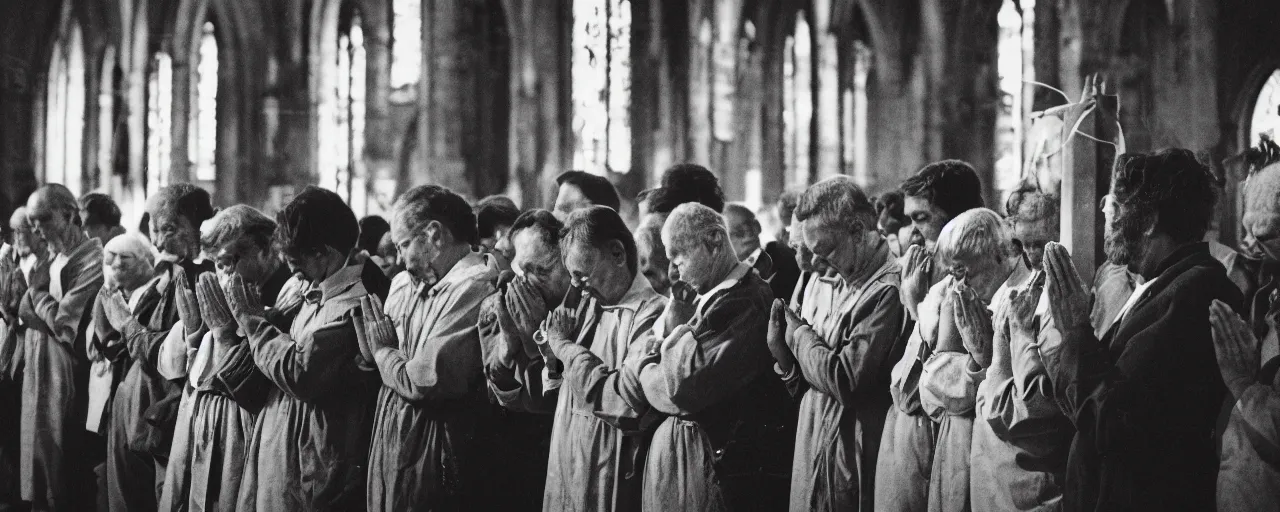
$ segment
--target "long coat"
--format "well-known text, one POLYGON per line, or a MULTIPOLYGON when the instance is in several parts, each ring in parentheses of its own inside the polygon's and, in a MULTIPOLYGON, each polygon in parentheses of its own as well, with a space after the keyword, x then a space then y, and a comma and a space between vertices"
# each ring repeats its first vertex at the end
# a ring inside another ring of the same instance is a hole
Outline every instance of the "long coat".
POLYGON ((85 505, 74 502, 79 494, 73 486, 88 473, 79 462, 87 403, 88 365, 85 346, 92 305, 102 285, 102 245, 95 239, 88 239, 75 248, 55 259, 50 270, 51 283, 48 290, 30 289, 23 300, 19 313, 26 325, 21 432, 22 448, 20 467, 23 499, 30 502, 35 510, 80 510, 85 505))
POLYGON ((469 253, 434 284, 412 282, 406 272, 397 277, 384 309, 395 322, 400 347, 377 349, 374 355, 382 385, 378 395, 369 459, 367 508, 371 511, 430 510, 467 510, 476 508, 479 496, 475 489, 485 462, 477 458, 483 441, 485 397, 477 323, 481 301, 493 293, 497 273, 479 254, 469 253))
POLYGON ((893 364, 901 358, 910 324, 899 299, 900 270, 896 262, 885 258, 884 263, 862 282, 845 287, 823 336, 813 329, 798 331, 791 347, 799 370, 784 378, 794 392, 803 392, 792 469, 790 510, 794 512, 816 510, 874 510, 874 472, 885 416, 892 404, 888 389, 889 374, 893 364))
POLYGON ((1203 243, 1192 243, 1174 252, 1147 278, 1149 287, 1099 341, 1089 326, 1062 326, 1064 345, 1057 356, 1045 361, 1059 398, 1076 428, 1068 461, 1063 510, 1073 511, 1168 510, 1213 510, 1218 460, 1216 424, 1225 399, 1225 388, 1217 366, 1207 310, 1215 298, 1239 310, 1242 295, 1203 243))

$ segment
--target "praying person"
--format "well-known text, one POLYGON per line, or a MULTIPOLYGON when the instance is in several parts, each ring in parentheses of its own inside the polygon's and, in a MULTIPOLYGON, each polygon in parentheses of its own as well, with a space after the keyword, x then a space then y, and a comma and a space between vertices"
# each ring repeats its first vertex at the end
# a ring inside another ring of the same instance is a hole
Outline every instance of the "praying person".
POLYGON ((26 326, 21 420, 22 452, 20 468, 23 500, 30 502, 32 511, 82 510, 91 507, 93 494, 83 486, 92 484, 91 469, 80 451, 85 444, 84 426, 88 399, 87 330, 94 300, 103 285, 101 243, 85 235, 76 199, 65 186, 49 183, 37 189, 27 201, 27 212, 33 233, 47 243, 52 260, 34 267, 27 281, 29 285, 19 308, 19 316, 26 326))
POLYGON ((792 470, 790 511, 849 510, 874 511, 874 468, 885 417, 892 404, 887 388, 891 366, 902 356, 909 324, 899 298, 900 267, 890 256, 887 242, 877 229, 873 206, 859 187, 848 179, 826 180, 809 188, 801 198, 794 215, 802 227, 801 240, 841 276, 844 285, 821 335, 780 299, 774 299, 768 342, 780 372, 794 394, 802 394, 792 470))
POLYGON ((1148 154, 1124 154, 1116 159, 1112 179, 1116 210, 1105 246, 1109 260, 1143 276, 1146 281, 1135 291, 1109 331, 1099 340, 1090 324, 1089 297, 1069 255, 1061 245, 1049 244, 1045 257, 1050 310, 1063 338, 1057 356, 1044 361, 1057 396, 1077 428, 1068 457, 1063 510, 1212 510, 1215 505, 1218 454, 1216 422, 1227 391, 1216 363, 1209 307, 1216 300, 1238 311, 1242 295, 1201 240, 1208 228, 1215 197, 1214 180, 1208 168, 1186 149, 1172 149, 1148 154))
POLYGON ((486 402, 478 326, 481 301, 494 293, 498 270, 472 249, 478 242, 475 216, 469 204, 458 195, 437 185, 415 187, 397 198, 394 208, 392 233, 406 266, 383 309, 379 301, 368 297, 362 306, 367 356, 371 354, 381 380, 370 448, 367 508, 375 512, 420 509, 471 510, 481 506, 480 484, 485 466, 482 416, 486 402))
MULTIPOLYGON (((181 347, 191 350, 181 404, 160 500, 159 510, 211 510, 236 503, 244 471, 245 453, 253 431, 254 417, 266 399, 270 384, 254 364, 253 355, 231 314, 223 286, 236 275, 252 286, 270 313, 282 313, 276 306, 292 302, 286 287, 292 276, 271 242, 277 224, 261 212, 247 205, 235 205, 221 211, 202 225, 200 242, 204 257, 213 263, 216 272, 202 274, 194 288, 178 291, 187 295, 183 300, 198 304, 200 325, 190 335, 177 337, 181 347)), ((277 328, 287 327, 288 318, 274 322, 277 328)))
POLYGON ((208 191, 186 183, 166 186, 148 199, 147 208, 153 243, 160 253, 154 279, 145 293, 155 296, 144 298, 137 308, 131 310, 122 295, 105 293, 98 298, 110 328, 122 336, 125 348, 115 358, 128 369, 113 398, 108 438, 107 468, 110 509, 114 512, 156 510, 180 399, 181 387, 169 379, 183 375, 186 369, 162 371, 161 345, 181 319, 184 328, 198 324, 195 304, 183 300, 181 291, 191 287, 199 274, 213 269, 208 261, 198 261, 200 226, 214 214, 208 191))
MULTIPOLYGON (((33 234, 25 207, 19 206, 12 214, 9 223, 11 242, 0 249, 0 406, 12 411, 21 411, 23 397, 22 388, 22 376, 24 371, 26 327, 19 322, 19 309, 27 291, 30 272, 48 257, 45 242, 33 234)), ((24 451, 20 429, 21 421, 0 422, 0 509, 7 505, 15 507, 21 505, 20 465, 21 455, 24 451)))
POLYGON ((361 279, 363 265, 351 261, 359 231, 355 215, 337 194, 311 185, 298 194, 278 214, 274 242, 292 271, 299 272, 311 283, 298 312, 287 332, 273 325, 251 282, 236 274, 225 287, 228 305, 239 328, 244 332, 256 366, 271 382, 263 408, 257 415, 245 455, 244 474, 235 509, 280 511, 361 510, 365 505, 370 416, 375 385, 359 365, 360 352, 354 318, 368 292, 361 279))
POLYGON ((769 409, 776 405, 760 398, 772 387, 782 394, 781 385, 770 372, 771 358, 765 342, 772 291, 752 269, 736 259, 723 219, 713 208, 692 202, 675 207, 663 227, 662 238, 674 273, 693 294, 678 293, 667 305, 654 330, 663 339, 637 364, 623 366, 622 390, 632 405, 643 401, 666 416, 653 434, 644 468, 643 510, 710 511, 751 508, 771 491, 761 486, 756 473, 762 464, 752 457, 760 420, 783 412, 769 409))
POLYGON ((636 244, 618 213, 605 207, 591 207, 571 214, 559 243, 565 268, 569 272, 578 304, 561 304, 541 324, 533 337, 542 349, 554 357, 546 377, 560 387, 552 433, 543 504, 543 511, 633 511, 641 509, 642 469, 645 438, 642 434, 649 408, 634 386, 627 388, 634 394, 623 397, 624 365, 637 363, 653 341, 652 327, 667 301, 638 270, 636 244))

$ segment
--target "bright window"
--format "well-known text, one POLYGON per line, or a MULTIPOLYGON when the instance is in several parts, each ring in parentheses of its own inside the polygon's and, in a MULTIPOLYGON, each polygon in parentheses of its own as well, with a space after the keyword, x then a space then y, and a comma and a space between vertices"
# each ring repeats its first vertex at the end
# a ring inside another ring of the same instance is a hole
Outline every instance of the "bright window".
POLYGON ((147 197, 153 194, 169 182, 169 170, 171 161, 172 113, 172 86, 173 82, 171 57, 164 52, 153 55, 148 76, 147 114, 146 121, 147 143, 147 152, 145 180, 145 188, 147 197))
POLYGON ((218 55, 219 51, 213 22, 206 22, 203 26, 196 62, 195 89, 195 108, 189 132, 189 159, 194 171, 194 179, 202 181, 214 181, 217 176, 216 164, 218 85, 218 55))
POLYGON ((48 74, 44 183, 62 183, 74 194, 79 196, 82 188, 81 184, 84 172, 82 143, 85 127, 86 90, 85 59, 81 29, 73 20, 68 30, 55 44, 48 74))
POLYGON ((321 146, 321 186, 335 191, 350 205, 357 215, 367 214, 369 209, 366 176, 362 158, 365 142, 366 52, 360 18, 354 14, 341 28, 337 42, 333 87, 330 92, 333 108, 327 109, 327 114, 332 116, 326 139, 321 146))
POLYGON ((631 164, 631 135, 629 114, 631 85, 630 45, 631 41, 631 0, 574 0, 571 65, 573 113, 572 122, 575 138, 573 165, 575 169, 601 174, 606 172, 627 173, 631 164))
POLYGON ((421 0, 392 0, 393 13, 392 36, 393 40, 390 79, 391 86, 394 90, 413 92, 421 78, 422 54, 422 13, 421 0))
POLYGON ((1261 140, 1261 134, 1266 134, 1274 140, 1280 133, 1280 70, 1275 70, 1263 85, 1256 100, 1250 125, 1250 139, 1251 145, 1257 145, 1261 140))
POLYGON ((996 187, 1003 197, 1017 188, 1022 179, 1023 148, 1030 98, 1024 97, 1024 81, 1034 80, 1034 69, 1032 61, 1035 0, 1005 0, 997 16, 999 30, 997 52, 997 64, 1000 100, 998 104, 995 139, 995 161, 996 187))
POLYGON ((784 153, 789 186, 807 186, 812 180, 811 152, 812 148, 811 141, 813 114, 813 61, 810 25, 802 13, 797 19, 794 34, 786 40, 784 51, 784 153))

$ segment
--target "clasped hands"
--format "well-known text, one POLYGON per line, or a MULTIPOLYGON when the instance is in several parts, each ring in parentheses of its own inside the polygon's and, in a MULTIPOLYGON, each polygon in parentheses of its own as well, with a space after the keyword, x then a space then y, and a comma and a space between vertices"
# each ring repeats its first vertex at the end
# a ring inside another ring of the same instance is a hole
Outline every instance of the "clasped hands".
POLYGON ((767 345, 779 367, 784 373, 788 373, 794 367, 795 357, 791 349, 797 331, 802 327, 811 328, 809 324, 797 313, 786 305, 781 299, 775 299, 772 305, 767 336, 767 345))

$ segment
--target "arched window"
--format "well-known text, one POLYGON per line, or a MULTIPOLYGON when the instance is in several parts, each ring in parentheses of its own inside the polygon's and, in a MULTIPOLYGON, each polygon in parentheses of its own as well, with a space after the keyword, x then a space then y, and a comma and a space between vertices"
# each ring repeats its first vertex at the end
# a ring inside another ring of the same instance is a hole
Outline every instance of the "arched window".
POLYGON ((321 186, 336 191, 358 215, 366 214, 369 208, 365 170, 362 159, 365 141, 366 53, 360 15, 353 10, 341 16, 333 64, 335 70, 331 89, 325 92, 330 107, 322 110, 323 115, 332 116, 326 126, 322 127, 321 156, 320 160, 321 186))
POLYGON ((813 124, 813 64, 812 43, 810 26, 803 12, 797 18, 794 34, 786 39, 784 50, 784 157, 787 168, 788 185, 808 185, 812 180, 811 152, 812 148, 811 139, 813 124))
POLYGON ((390 84, 393 90, 393 97, 405 102, 416 95, 416 89, 421 78, 422 57, 422 13, 421 0, 392 0, 393 17, 392 28, 393 41, 390 74, 390 84))
POLYGON ((1270 76, 1260 90, 1254 106, 1250 124, 1250 145, 1257 145, 1261 140, 1261 135, 1265 134, 1275 140, 1280 133, 1280 70, 1276 70, 1270 76))
POLYGON ((145 182, 146 195, 150 196, 168 183, 172 146, 172 87, 173 83, 172 60, 168 53, 160 52, 153 55, 148 73, 147 92, 147 114, 146 121, 147 151, 145 182))
POLYGON ((67 31, 56 41, 50 63, 47 88, 44 183, 61 183, 77 196, 81 193, 84 172, 82 143, 85 127, 86 89, 85 58, 82 33, 78 23, 72 20, 67 31))
POLYGON ((572 126, 575 136, 573 168, 599 174, 607 172, 627 173, 631 164, 631 136, 629 115, 631 82, 630 46, 631 42, 631 0, 574 0, 571 65, 573 113, 572 126))
POLYGON ((863 41, 859 40, 853 43, 850 57, 852 62, 852 76, 848 86, 841 92, 842 136, 842 164, 847 174, 851 175, 860 186, 868 186, 870 179, 866 163, 867 145, 867 86, 872 56, 871 50, 863 41))
POLYGON ((211 21, 206 21, 203 25, 195 62, 195 102, 189 130, 189 161, 193 169, 192 178, 201 181, 214 181, 217 176, 216 158, 217 150, 217 122, 219 54, 215 24, 211 21))
POLYGON ((97 102, 98 106, 97 133, 97 153, 95 157, 95 165, 96 171, 93 182, 95 187, 106 187, 114 192, 116 186, 113 182, 113 158, 116 114, 115 103, 115 96, 117 88, 116 79, 117 75, 115 61, 115 47, 108 46, 104 52, 98 81, 99 85, 97 102))
POLYGON ((1034 69, 1032 61, 1035 0, 1005 0, 997 16, 999 30, 997 52, 997 68, 999 76, 1000 101, 996 117, 995 158, 996 189, 1000 192, 1002 198, 1017 188, 1022 179, 1023 147, 1030 98, 1024 97, 1024 80, 1034 80, 1034 69))

